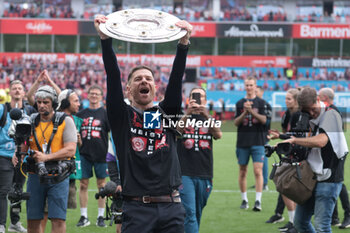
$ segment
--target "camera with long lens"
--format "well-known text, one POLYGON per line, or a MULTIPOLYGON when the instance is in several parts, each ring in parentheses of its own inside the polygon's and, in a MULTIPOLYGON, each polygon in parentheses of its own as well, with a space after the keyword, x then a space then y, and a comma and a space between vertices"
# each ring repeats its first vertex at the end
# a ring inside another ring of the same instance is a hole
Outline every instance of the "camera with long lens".
POLYGON ((106 206, 106 215, 105 220, 111 220, 109 225, 111 226, 113 223, 117 224, 121 224, 122 222, 122 205, 123 201, 122 196, 120 192, 116 192, 117 184, 112 181, 108 181, 105 186, 99 190, 99 192, 95 194, 95 198, 97 199, 107 197, 106 206), (109 201, 111 201, 111 205, 109 207, 109 201))

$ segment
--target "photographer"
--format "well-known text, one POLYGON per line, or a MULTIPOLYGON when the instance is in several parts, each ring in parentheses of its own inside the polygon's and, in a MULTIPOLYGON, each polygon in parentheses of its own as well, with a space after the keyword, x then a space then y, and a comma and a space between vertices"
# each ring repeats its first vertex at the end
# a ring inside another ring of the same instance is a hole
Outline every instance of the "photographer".
MULTIPOLYGON (((34 109, 23 101, 25 93, 23 83, 19 80, 15 80, 10 83, 10 90, 11 102, 0 105, 0 169, 0 232, 5 232, 5 228, 7 216, 7 208, 8 204, 7 199, 7 195, 11 188, 11 187, 16 188, 16 191, 21 192, 26 178, 20 173, 19 169, 14 169, 11 159, 15 153, 15 144, 14 139, 9 136, 8 133, 9 128, 12 123, 10 116, 11 109, 18 108, 23 112, 29 115, 35 111, 34 109)), ((13 209, 20 210, 21 206, 18 204, 11 207, 10 212, 11 223, 9 227, 9 231, 26 232, 27 230, 21 225, 19 213, 13 209)))
MULTIPOLYGON (((66 232, 66 226, 65 222, 69 187, 69 177, 62 178, 63 171, 67 171, 68 168, 64 168, 60 167, 68 163, 69 159, 74 156, 76 147, 77 137, 75 126, 73 120, 69 117, 62 113, 60 114, 55 112, 57 105, 57 95, 55 90, 51 87, 46 85, 39 88, 35 94, 35 99, 38 109, 38 114, 32 114, 32 134, 29 140, 29 147, 35 152, 32 157, 35 161, 36 165, 36 169, 29 169, 30 172, 27 183, 27 190, 30 194, 30 198, 27 202, 28 233, 34 233, 43 232, 44 229, 41 229, 41 222, 44 216, 44 207, 46 198, 48 203, 48 217, 51 221, 52 225, 52 232, 66 232), (38 168, 40 163, 45 163, 46 171, 49 175, 40 174, 42 167, 38 168), (55 168, 63 168, 55 177, 50 171, 55 168), (49 164, 52 169, 47 168, 49 164)), ((23 145, 21 151, 28 151, 28 145, 23 145)))
POLYGON ((297 99, 301 110, 310 114, 311 119, 309 123, 313 131, 314 136, 303 138, 292 137, 284 142, 295 144, 305 147, 311 148, 307 158, 311 168, 317 177, 317 183, 315 189, 311 198, 302 205, 297 205, 294 221, 294 225, 298 232, 331 232, 331 224, 332 214, 336 201, 341 189, 344 178, 344 167, 345 157, 348 152, 346 141, 342 128, 342 122, 340 114, 333 109, 327 107, 320 101, 314 88, 307 87, 302 90, 297 99), (311 223, 311 218, 314 213, 314 222, 315 228, 311 223))

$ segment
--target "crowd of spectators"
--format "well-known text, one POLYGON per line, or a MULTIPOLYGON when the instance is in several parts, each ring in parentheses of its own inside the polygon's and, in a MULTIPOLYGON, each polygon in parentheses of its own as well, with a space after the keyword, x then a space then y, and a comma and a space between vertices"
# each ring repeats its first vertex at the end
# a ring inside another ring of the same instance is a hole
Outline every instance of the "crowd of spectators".
MULTIPOLYGON (((7 88, 12 80, 17 79, 22 80, 25 86, 28 91, 42 70, 47 69, 52 80, 62 89, 75 89, 82 99, 87 99, 87 90, 92 85, 97 84, 103 88, 106 94, 106 75, 102 60, 96 59, 87 60, 83 58, 72 61, 64 61, 59 59, 55 61, 42 59, 41 58, 37 59, 31 58, 32 59, 19 58, 11 60, 5 57, 2 57, 0 65, 0 88, 7 88)), ((168 80, 171 71, 169 67, 164 67, 158 66, 150 62, 145 62, 144 64, 154 68, 156 85, 158 89, 156 99, 156 101, 162 100, 168 80)), ((140 64, 131 63, 120 61, 119 64, 122 74, 122 81, 124 88, 126 85, 127 77, 132 67, 140 64)))
POLYGON ((74 14, 72 9, 70 5, 51 5, 49 4, 44 6, 39 6, 35 3, 25 3, 21 4, 7 3, 5 6, 5 8, 3 13, 3 17, 14 18, 14 17, 27 18, 74 18, 74 14))
MULTIPOLYGON (((338 92, 342 92, 350 90, 350 83, 346 82, 341 82, 336 83, 334 82, 330 83, 319 81, 315 81, 311 84, 310 82, 305 82, 305 80, 292 81, 286 80, 258 80, 258 85, 262 87, 266 91, 286 91, 292 88, 296 88, 304 86, 312 86, 316 88, 316 89, 320 89, 324 87, 329 87, 338 92)), ((208 80, 206 84, 208 91, 244 91, 244 84, 243 80, 208 80)))
POLYGON ((334 23, 350 23, 350 14, 334 14, 328 15, 327 11, 323 14, 319 14, 313 13, 305 15, 296 15, 296 17, 295 21, 298 22, 315 22, 334 23))
MULTIPOLYGON (((327 11, 323 11, 323 7, 297 7, 297 12, 294 18, 288 18, 285 9, 281 6, 276 6, 260 5, 255 7, 235 6, 222 6, 220 11, 218 14, 214 14, 212 7, 207 7, 203 9, 198 9, 184 6, 178 5, 174 8, 171 6, 157 6, 154 8, 167 12, 187 21, 251 21, 255 22, 260 21, 264 22, 269 21, 286 21, 307 22, 315 22, 348 23, 350 22, 350 11, 346 8, 334 7, 334 12, 329 15, 327 11)), ((47 4, 43 5, 39 3, 15 3, 5 2, 4 6, 3 17, 46 18, 74 18, 93 19, 96 14, 103 14, 107 15, 121 9, 115 9, 114 4, 85 4, 83 14, 81 15, 75 15, 71 7, 70 1, 68 4, 47 4)))
POLYGON ((350 81, 350 68, 323 68, 301 67, 293 69, 293 74, 291 78, 287 78, 287 69, 271 67, 209 67, 200 67, 200 79, 216 79, 225 81, 233 79, 242 80, 249 76, 253 76, 259 80, 323 80, 327 80, 338 81, 345 80, 350 81))

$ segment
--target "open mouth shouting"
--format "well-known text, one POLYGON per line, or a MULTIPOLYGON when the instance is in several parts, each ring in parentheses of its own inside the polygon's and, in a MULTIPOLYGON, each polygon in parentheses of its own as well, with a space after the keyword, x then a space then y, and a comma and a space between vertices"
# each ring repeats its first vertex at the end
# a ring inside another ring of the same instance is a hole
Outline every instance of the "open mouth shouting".
POLYGON ((140 92, 141 95, 145 95, 149 94, 150 90, 150 88, 146 86, 142 87, 141 87, 139 92, 140 92))

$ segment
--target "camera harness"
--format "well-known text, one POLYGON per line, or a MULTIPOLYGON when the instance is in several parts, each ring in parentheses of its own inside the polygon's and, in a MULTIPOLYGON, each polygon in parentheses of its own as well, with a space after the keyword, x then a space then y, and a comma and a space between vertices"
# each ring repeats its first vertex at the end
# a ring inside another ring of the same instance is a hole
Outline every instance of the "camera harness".
MULTIPOLYGON (((40 121, 39 113, 35 113, 31 115, 32 123, 32 131, 35 141, 38 150, 46 154, 48 154, 50 150, 51 144, 56 133, 58 129, 58 126, 62 124, 64 120, 67 115, 63 112, 55 112, 54 116, 52 118, 53 126, 53 130, 52 132, 49 140, 46 147, 46 151, 44 152, 42 147, 40 146, 38 138, 36 132, 35 128, 39 125, 40 121)), ((73 172, 75 171, 75 163, 74 159, 70 159, 72 160, 58 161, 54 161, 49 163, 55 167, 57 167, 60 163, 64 162, 67 163, 68 167, 61 172, 63 173, 57 174, 53 174, 49 172, 49 175, 44 176, 40 176, 40 181, 41 183, 52 184, 58 183, 62 181, 66 178, 73 172)))

